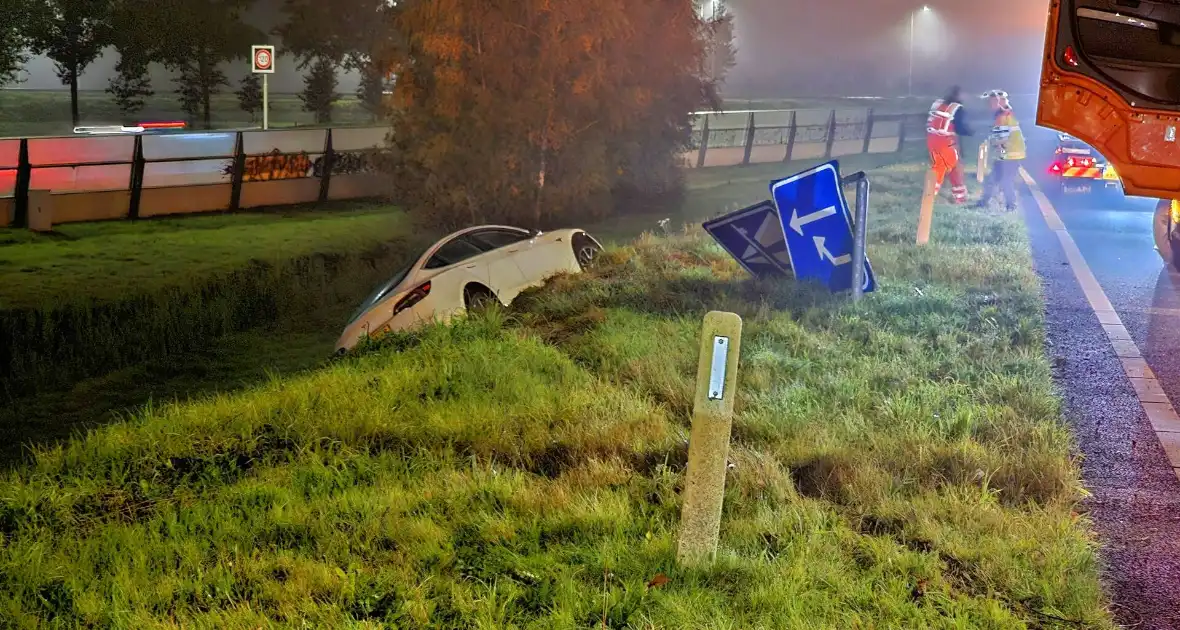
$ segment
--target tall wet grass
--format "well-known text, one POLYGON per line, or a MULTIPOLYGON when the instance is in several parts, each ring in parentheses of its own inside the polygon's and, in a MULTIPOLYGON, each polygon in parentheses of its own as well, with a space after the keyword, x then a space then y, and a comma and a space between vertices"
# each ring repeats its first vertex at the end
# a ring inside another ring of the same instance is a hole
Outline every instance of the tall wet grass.
POLYGON ((608 252, 591 273, 558 278, 503 311, 388 339, 323 367, 237 393, 159 407, 65 444, 37 450, 35 462, 0 479, 0 617, 15 627, 89 627, 718 628, 1111 628, 1087 522, 1073 511, 1083 492, 1046 360, 1040 298, 1022 227, 1015 217, 940 207, 932 246, 916 251, 905 241, 922 172, 915 167, 876 170, 871 257, 882 283, 879 292, 854 306, 804 284, 751 281, 721 250, 695 230, 667 238, 647 237, 608 252), (736 311, 746 320, 719 559, 706 569, 680 569, 674 560, 700 317, 711 308, 736 311))

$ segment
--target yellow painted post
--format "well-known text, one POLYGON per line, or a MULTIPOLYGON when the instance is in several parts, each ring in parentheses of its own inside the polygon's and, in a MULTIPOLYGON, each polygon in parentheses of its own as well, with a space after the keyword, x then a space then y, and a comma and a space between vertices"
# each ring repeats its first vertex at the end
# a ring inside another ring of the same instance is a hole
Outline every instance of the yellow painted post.
POLYGON ((924 245, 928 243, 931 229, 932 222, 933 208, 936 196, 935 186, 936 180, 934 172, 931 170, 927 174, 921 202, 916 241, 918 245, 924 245))
POLYGON ((742 319, 734 313, 713 311, 706 314, 702 334, 682 511, 678 545, 677 560, 682 566, 713 562, 718 544, 737 383, 742 326, 742 319))
POLYGON ((982 184, 985 180, 988 165, 987 163, 988 149, 986 143, 981 143, 979 147, 977 165, 977 182, 982 184))

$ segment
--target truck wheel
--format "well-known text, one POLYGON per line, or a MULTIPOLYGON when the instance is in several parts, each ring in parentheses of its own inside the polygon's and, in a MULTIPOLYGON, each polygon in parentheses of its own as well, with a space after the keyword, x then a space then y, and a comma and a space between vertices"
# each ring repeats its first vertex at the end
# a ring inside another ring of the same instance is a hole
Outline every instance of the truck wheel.
POLYGON ((1157 206, 1153 224, 1153 234, 1157 251, 1167 266, 1176 271, 1180 271, 1180 260, 1176 257, 1180 252, 1180 241, 1176 234, 1177 227, 1173 220, 1172 213, 1172 202, 1168 200, 1160 200, 1157 206))

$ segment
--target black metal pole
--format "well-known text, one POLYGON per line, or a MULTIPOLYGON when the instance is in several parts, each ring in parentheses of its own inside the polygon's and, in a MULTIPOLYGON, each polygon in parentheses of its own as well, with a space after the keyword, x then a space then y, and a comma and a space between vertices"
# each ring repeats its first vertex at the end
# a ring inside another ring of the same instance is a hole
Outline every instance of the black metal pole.
POLYGON ((231 178, 231 196, 229 210, 234 211, 239 210, 244 176, 246 156, 244 149, 244 140, 242 132, 237 132, 233 157, 233 166, 231 178))
POLYGON ((133 220, 139 218, 144 177, 146 166, 143 149, 143 136, 136 136, 134 140, 133 160, 131 166, 131 173, 129 185, 130 191, 130 197, 128 213, 128 217, 133 220))
POLYGON ((331 177, 335 159, 332 130, 329 128, 326 133, 324 152, 322 158, 321 176, 319 196, 319 202, 322 203, 328 201, 329 197, 331 177))
POLYGON ((14 192, 15 202, 15 211, 13 219, 13 227, 24 228, 28 226, 29 198, 29 191, 31 180, 31 172, 32 168, 29 157, 29 140, 22 138, 19 142, 19 149, 16 182, 16 187, 14 192))

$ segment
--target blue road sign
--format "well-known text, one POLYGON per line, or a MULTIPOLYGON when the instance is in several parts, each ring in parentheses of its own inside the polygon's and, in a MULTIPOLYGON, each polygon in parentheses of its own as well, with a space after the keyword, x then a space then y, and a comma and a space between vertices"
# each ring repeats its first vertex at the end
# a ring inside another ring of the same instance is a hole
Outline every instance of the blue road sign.
POLYGON ((701 226, 748 271, 759 278, 790 274, 790 260, 779 214, 771 201, 763 201, 758 204, 706 222, 701 226))
MULTIPOLYGON (((808 279, 822 282, 833 292, 852 290, 853 221, 844 195, 837 161, 832 161, 772 183, 770 189, 783 228, 791 266, 797 279, 808 279)), ((866 256, 863 292, 872 292, 876 287, 874 274, 866 256)))

